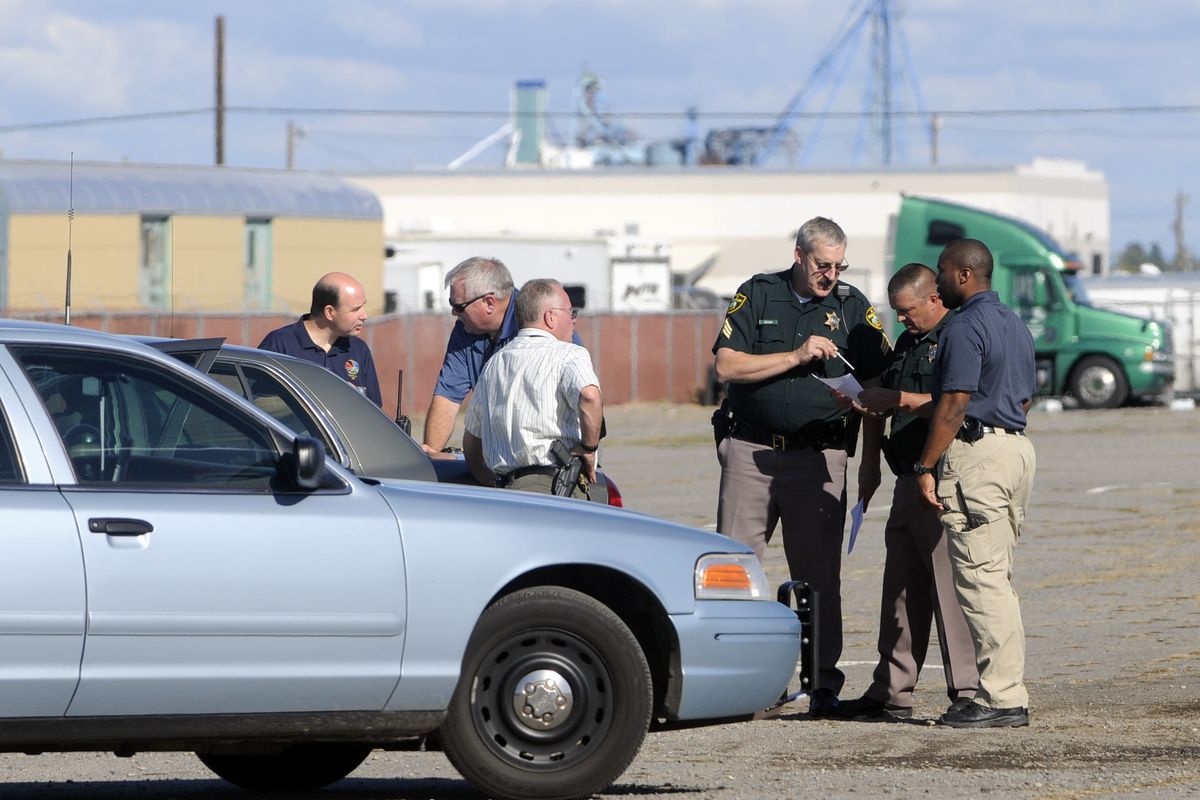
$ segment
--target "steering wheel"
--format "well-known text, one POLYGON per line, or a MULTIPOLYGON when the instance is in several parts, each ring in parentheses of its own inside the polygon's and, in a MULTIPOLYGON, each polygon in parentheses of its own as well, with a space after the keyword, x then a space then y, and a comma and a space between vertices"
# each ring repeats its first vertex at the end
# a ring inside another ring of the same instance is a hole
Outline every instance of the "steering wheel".
POLYGON ((81 423, 72 426, 63 435, 63 442, 77 475, 80 480, 97 481, 105 479, 100 470, 100 459, 102 452, 102 438, 99 430, 92 425, 81 423))

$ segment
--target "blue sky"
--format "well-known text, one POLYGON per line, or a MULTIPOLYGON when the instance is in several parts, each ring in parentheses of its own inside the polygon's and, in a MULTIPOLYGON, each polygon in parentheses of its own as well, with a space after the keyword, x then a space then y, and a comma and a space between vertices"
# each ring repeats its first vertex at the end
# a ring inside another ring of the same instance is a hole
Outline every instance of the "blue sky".
MULTIPOLYGON (((243 0, 239 5, 201 0, 139 1, 0 0, 0 152, 6 158, 86 159, 205 164, 213 161, 212 115, 31 130, 2 130, 8 126, 92 117, 211 107, 214 16, 226 16, 226 102, 231 106, 504 112, 515 79, 545 78, 552 112, 570 112, 572 87, 585 66, 603 77, 610 112, 682 112, 691 105, 700 109, 700 131, 724 125, 766 123, 788 103, 841 30, 848 10, 858 5, 798 0, 414 0, 408 2, 243 0), (718 118, 720 112, 762 114, 756 118, 718 118)), ((1147 0, 1137 3, 1072 0, 1012 0, 1003 4, 946 0, 906 0, 898 8, 926 110, 954 110, 1200 106, 1200 4, 1190 0, 1147 0)), ((1196 195, 1186 207, 1185 228, 1190 250, 1200 249, 1200 112, 945 118, 939 148, 940 163, 955 166, 1025 163, 1036 156, 1078 159, 1105 173, 1110 183, 1114 250, 1133 239, 1174 252, 1171 227, 1177 191, 1196 195)), ((283 167, 288 118, 306 130, 296 149, 297 167, 363 172, 445 164, 505 121, 501 116, 468 118, 236 114, 226 120, 226 162, 238 166, 283 167)), ((858 124, 852 119, 828 119, 804 166, 834 168, 852 165, 858 124)), ((842 112, 863 108, 869 42, 864 39, 828 107, 842 112)), ((897 123, 899 152, 912 165, 928 163, 927 135, 917 121, 897 123)), ((683 136, 684 119, 639 117, 624 121, 647 139, 683 136)), ((478 167, 500 162, 495 148, 473 162, 478 167)), ((818 92, 805 108, 824 109, 828 94, 818 92)), ((813 123, 797 126, 801 153, 813 123)), ((564 116, 554 123, 565 134, 571 125, 564 116)), ((906 92, 896 106, 916 107, 906 92)))

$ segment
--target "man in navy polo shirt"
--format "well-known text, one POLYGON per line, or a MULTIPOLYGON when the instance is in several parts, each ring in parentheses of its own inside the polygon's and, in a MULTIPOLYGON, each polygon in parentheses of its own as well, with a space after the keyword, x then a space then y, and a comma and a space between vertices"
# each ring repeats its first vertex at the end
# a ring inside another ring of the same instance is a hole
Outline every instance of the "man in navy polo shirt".
POLYGON ((938 292, 947 308, 962 308, 939 336, 932 395, 935 404, 924 449, 914 468, 920 496, 940 514, 954 576, 954 584, 973 642, 979 676, 978 690, 972 703, 951 708, 941 718, 942 723, 957 728, 1015 727, 1029 724, 1028 695, 1024 682, 1025 641, 1018 597, 1011 583, 1015 551, 1024 523, 1036 466, 1034 447, 1025 433, 1026 416, 1035 392, 1035 346, 1025 322, 1001 303, 991 284, 993 257, 979 240, 965 239, 949 243, 938 259, 938 292))
POLYGON ((322 277, 313 288, 310 311, 294 323, 271 331, 257 347, 261 349, 296 357, 324 367, 352 385, 378 406, 382 406, 381 391, 369 346, 358 337, 367 318, 365 289, 356 279, 346 273, 332 272, 322 277))
MULTIPOLYGON (((446 446, 453 431, 458 410, 468 394, 472 391, 487 359, 516 336, 520 328, 515 316, 515 302, 518 295, 508 268, 497 258, 473 257, 460 263, 447 273, 444 284, 448 287, 451 312, 457 319, 449 338, 444 359, 426 417, 422 447, 428 453, 438 453, 446 446)), ((573 342, 582 346, 582 341, 575 332, 573 342)))

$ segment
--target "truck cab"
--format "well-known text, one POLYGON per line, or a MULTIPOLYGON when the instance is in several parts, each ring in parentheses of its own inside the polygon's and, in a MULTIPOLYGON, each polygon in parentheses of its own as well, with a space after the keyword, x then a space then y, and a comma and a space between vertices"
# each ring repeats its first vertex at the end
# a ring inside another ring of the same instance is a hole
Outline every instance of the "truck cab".
POLYGON ((1091 306, 1077 274, 1082 265, 1068 254, 1046 233, 1025 222, 994 213, 929 198, 906 196, 902 200, 893 247, 894 269, 914 261, 934 267, 944 246, 957 239, 972 238, 985 242, 994 257, 992 288, 1026 322, 1036 342, 1038 394, 1072 396, 1083 408, 1113 408, 1133 397, 1150 398, 1168 394, 1175 378, 1170 328, 1163 322, 1141 318, 1091 306))

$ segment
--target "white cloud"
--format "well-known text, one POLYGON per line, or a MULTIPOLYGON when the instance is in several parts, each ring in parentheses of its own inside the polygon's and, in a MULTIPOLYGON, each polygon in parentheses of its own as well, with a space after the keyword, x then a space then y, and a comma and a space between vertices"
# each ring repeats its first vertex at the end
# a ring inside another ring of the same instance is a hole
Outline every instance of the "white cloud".
POLYGON ((401 48, 418 47, 426 40, 423 31, 405 14, 400 12, 394 5, 366 0, 345 0, 329 6, 329 19, 336 27, 375 46, 401 48))

